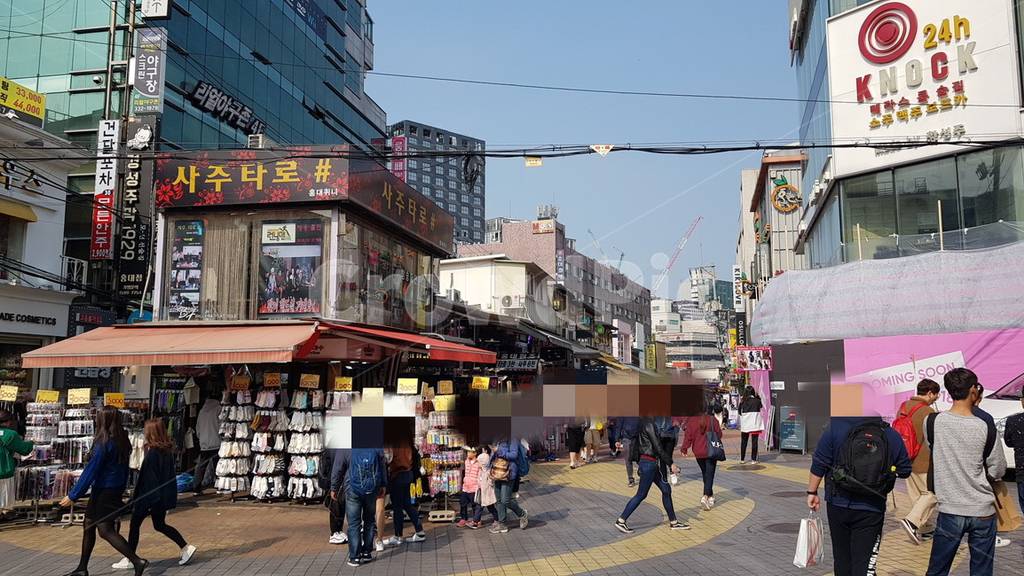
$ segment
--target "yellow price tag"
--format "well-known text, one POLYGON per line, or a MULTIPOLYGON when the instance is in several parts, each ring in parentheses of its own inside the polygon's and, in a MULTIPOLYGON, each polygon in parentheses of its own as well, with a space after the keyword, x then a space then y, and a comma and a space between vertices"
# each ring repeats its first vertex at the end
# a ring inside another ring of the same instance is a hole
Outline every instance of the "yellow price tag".
POLYGON ((18 397, 19 387, 14 385, 2 385, 0 388, 0 401, 9 402, 16 402, 18 397))
POLYGON ((335 376, 334 389, 336 391, 341 391, 348 392, 352 391, 353 387, 353 378, 345 376, 335 376))
POLYGON ((91 400, 91 388, 75 388, 73 389, 69 389, 67 395, 67 405, 80 405, 89 404, 91 400))
POLYGON ((320 382, 320 374, 301 374, 299 386, 304 389, 312 389, 319 388, 320 382))
POLYGON ((471 388, 475 390, 488 390, 490 386, 490 377, 486 376, 473 376, 472 381, 471 388))
POLYGON ((59 390, 37 390, 35 402, 40 403, 59 403, 59 390))
POLYGON ((264 387, 269 388, 277 388, 281 387, 282 378, 281 377, 281 373, 267 372, 269 373, 264 373, 264 387))
POLYGON ((438 382, 438 394, 443 395, 449 395, 454 393, 453 388, 453 380, 442 380, 438 382))
POLYGON ((122 410, 125 406, 125 395, 122 393, 104 393, 104 405, 114 407, 122 410))
POLYGON ((428 385, 424 382, 423 389, 423 396, 428 399, 434 398, 435 394, 434 387, 428 385))
POLYGON ((248 375, 242 374, 237 374, 232 377, 230 384, 230 391, 248 391, 252 380, 248 375))
POLYGON ((397 382, 397 394, 402 395, 415 395, 419 393, 419 382, 418 378, 399 378, 397 382))

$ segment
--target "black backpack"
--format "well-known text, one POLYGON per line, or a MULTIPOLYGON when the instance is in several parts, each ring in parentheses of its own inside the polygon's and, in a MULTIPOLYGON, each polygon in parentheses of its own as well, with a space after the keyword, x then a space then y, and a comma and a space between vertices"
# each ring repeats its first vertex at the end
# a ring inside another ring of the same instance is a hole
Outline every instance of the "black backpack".
POLYGON ((883 497, 894 489, 896 479, 887 436, 888 424, 879 420, 861 423, 850 431, 840 451, 839 460, 832 470, 831 477, 834 487, 848 494, 883 497))

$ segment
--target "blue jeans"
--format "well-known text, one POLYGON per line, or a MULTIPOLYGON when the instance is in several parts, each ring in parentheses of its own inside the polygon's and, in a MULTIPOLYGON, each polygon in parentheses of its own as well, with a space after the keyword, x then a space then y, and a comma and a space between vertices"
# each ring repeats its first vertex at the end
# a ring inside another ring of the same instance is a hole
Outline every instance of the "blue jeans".
POLYGON ((497 500, 496 504, 498 520, 499 523, 505 523, 507 516, 507 511, 510 510, 515 513, 517 517, 522 517, 526 514, 519 505, 517 500, 512 497, 513 491, 513 483, 508 481, 495 481, 495 489, 497 500))
POLYGON ((647 497, 653 484, 657 485, 662 494, 662 503, 670 521, 675 521, 676 517, 671 498, 671 487, 663 476, 659 463, 642 459, 638 465, 640 479, 637 492, 627 504, 621 517, 625 521, 647 497))
POLYGON ((369 554, 373 549, 373 543, 376 531, 375 521, 376 501, 376 493, 363 496, 358 496, 348 492, 345 497, 345 511, 348 521, 349 558, 354 561, 360 554, 369 554))
POLYGON ((713 489, 714 481, 717 465, 717 461, 709 458, 697 458, 696 460, 701 471, 703 480, 704 488, 703 495, 710 497, 714 496, 713 489))
POLYGON ((948 575, 960 544, 964 535, 967 534, 970 553, 970 576, 992 576, 996 534, 996 515, 982 518, 961 516, 939 512, 926 576, 943 576, 948 575))
POLYGON ((410 487, 413 481, 413 471, 398 472, 391 480, 388 488, 391 499, 394 517, 394 526, 395 536, 400 538, 403 536, 404 520, 407 514, 417 532, 423 532, 417 507, 411 502, 410 487))

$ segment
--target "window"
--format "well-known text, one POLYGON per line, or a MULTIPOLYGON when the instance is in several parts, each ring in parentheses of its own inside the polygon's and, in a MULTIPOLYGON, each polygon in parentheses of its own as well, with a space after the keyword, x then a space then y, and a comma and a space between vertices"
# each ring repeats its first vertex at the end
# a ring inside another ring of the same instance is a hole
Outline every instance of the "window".
POLYGON ((461 226, 465 227, 469 227, 469 222, 468 218, 462 217, 461 219, 460 217, 460 222, 461 226))
POLYGON ((448 206, 448 212, 455 214, 457 211, 457 206, 454 204, 449 203, 448 206))
MULTIPOLYGON (((951 157, 903 168, 895 169, 894 180, 897 202, 897 214, 899 219, 897 230, 901 238, 899 244, 901 254, 906 250, 915 251, 910 242, 919 242, 934 243, 938 249, 938 238, 904 238, 909 236, 934 234, 940 232, 938 209, 938 201, 942 203, 942 230, 947 232, 960 229, 959 210, 957 204, 957 178, 955 161, 951 157)), ((946 239, 947 246, 950 242, 959 242, 960 234, 947 234, 946 239)), ((960 246, 949 246, 954 249, 960 246)))
POLYGON ((432 195, 432 190, 431 188, 427 186, 423 186, 421 189, 421 193, 426 196, 428 196, 428 197, 432 195))
POLYGON ((474 208, 473 211, 473 215, 477 217, 480 217, 481 215, 481 210, 478 208, 474 208))
POLYGON ((895 257, 895 239, 891 237, 896 231, 896 212, 895 197, 891 172, 886 172, 855 177, 842 183, 843 204, 844 236, 846 240, 846 261, 895 257), (859 227, 860 239, 857 233, 859 227))
POLYGON ((426 128, 424 128, 422 132, 422 136, 425 138, 430 138, 431 134, 431 130, 426 128))
POLYGON ((457 199, 457 194, 454 192, 449 192, 448 197, 450 201, 455 202, 457 199))
MULTIPOLYGON (((964 154, 958 158, 958 172, 960 195, 963 206, 963 225, 968 228, 989 224, 1002 220, 1012 222, 1024 221, 1024 165, 1021 147, 1006 147, 964 154)), ((1017 3, 1019 13, 1024 14, 1021 10, 1024 3, 1017 3)))
POLYGON ((418 161, 414 159, 409 159, 408 162, 408 167, 414 169, 418 169, 419 165, 418 161))
POLYGON ((411 182, 417 182, 419 179, 418 174, 415 172, 409 172, 408 175, 408 180, 411 182))
POLYGON ((467 204, 470 203, 470 200, 468 196, 469 195, 463 194, 460 197, 462 202, 467 204))
POLYGON ((472 203, 475 205, 481 205, 481 198, 478 196, 474 196, 472 199, 472 203))
POLYGON ((439 175, 443 175, 444 174, 444 170, 442 166, 443 165, 438 164, 435 168, 435 173, 439 175))
POLYGON ((460 209, 461 214, 468 215, 469 213, 469 208, 465 206, 462 206, 460 209))
POLYGON ((453 168, 449 168, 448 171, 448 175, 450 178, 454 178, 458 176, 455 169, 453 168))
POLYGON ((412 135, 417 135, 418 131, 418 127, 414 125, 409 125, 409 134, 412 135))
POLYGON ((430 184, 432 183, 432 179, 430 175, 428 174, 424 174, 422 179, 425 185, 426 184, 430 184))

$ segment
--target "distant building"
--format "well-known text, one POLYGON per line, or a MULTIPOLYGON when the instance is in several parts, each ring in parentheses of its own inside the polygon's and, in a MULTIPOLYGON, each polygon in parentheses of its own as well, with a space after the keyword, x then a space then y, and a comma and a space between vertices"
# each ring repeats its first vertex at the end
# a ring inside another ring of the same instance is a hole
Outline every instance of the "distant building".
MULTIPOLYGON (((405 178, 408 184, 443 208, 455 218, 455 242, 460 243, 481 243, 485 241, 485 158, 481 155, 466 158, 454 157, 441 157, 434 159, 426 157, 410 158, 404 163, 405 178)), ((392 138, 405 138, 406 147, 409 154, 451 151, 484 151, 486 141, 414 121, 404 120, 390 125, 389 133, 392 138)))

